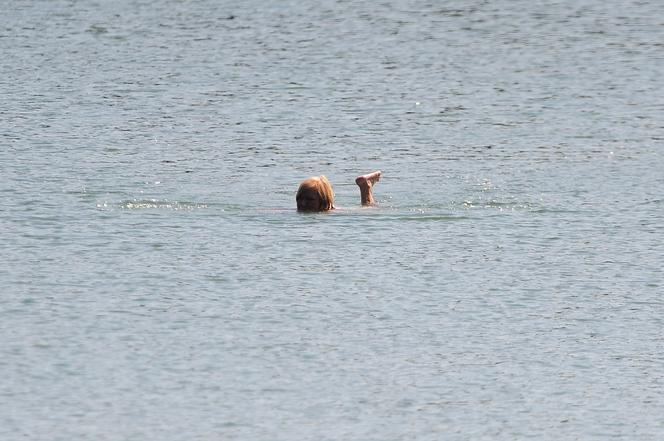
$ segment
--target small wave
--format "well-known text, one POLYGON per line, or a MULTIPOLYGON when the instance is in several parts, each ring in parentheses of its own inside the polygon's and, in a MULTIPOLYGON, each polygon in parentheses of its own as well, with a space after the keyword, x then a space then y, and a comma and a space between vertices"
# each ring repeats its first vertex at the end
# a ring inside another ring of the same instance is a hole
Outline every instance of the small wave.
POLYGON ((86 32, 98 35, 104 34, 108 33, 108 29, 104 26, 98 25, 92 24, 94 25, 89 26, 86 32))
POLYGON ((188 211, 209 208, 209 205, 204 203, 190 202, 174 201, 151 199, 135 199, 133 200, 123 201, 117 204, 98 203, 96 207, 101 209, 108 208, 117 208, 127 210, 159 210, 188 211))
POLYGON ((529 202, 504 201, 494 200, 466 200, 460 205, 464 209, 494 209, 500 211, 512 211, 521 210, 532 211, 541 208, 529 202))
POLYGON ((397 218, 400 220, 406 221, 427 222, 440 222, 455 221, 459 220, 470 219, 466 216, 454 215, 436 215, 434 214, 430 215, 423 214, 419 215, 408 215, 397 218))

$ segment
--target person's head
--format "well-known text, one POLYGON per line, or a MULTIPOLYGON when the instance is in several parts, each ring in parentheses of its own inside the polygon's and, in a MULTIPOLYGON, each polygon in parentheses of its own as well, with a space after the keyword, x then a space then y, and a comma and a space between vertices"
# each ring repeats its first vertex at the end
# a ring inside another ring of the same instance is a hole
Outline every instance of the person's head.
POLYGON ((334 208, 334 196, 331 184, 326 177, 321 175, 317 177, 311 177, 305 180, 300 185, 296 197, 297 207, 298 211, 326 211, 334 208))

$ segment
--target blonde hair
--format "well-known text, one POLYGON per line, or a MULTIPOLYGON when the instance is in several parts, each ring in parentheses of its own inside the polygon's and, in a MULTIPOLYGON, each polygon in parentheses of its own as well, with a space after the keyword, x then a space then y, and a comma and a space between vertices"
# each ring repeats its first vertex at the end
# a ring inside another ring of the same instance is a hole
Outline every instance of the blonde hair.
POLYGON ((316 194, 320 201, 320 211, 325 211, 334 209, 334 195, 332 186, 328 180, 324 175, 316 177, 312 177, 305 179, 300 185, 296 197, 297 200, 304 196, 305 192, 310 191, 316 194))

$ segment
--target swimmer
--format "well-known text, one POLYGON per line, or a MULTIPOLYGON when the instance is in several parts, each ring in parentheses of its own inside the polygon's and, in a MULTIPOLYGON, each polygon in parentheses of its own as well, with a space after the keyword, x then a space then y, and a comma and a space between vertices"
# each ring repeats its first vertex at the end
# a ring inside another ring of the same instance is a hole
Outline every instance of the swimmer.
MULTIPOLYGON (((300 185, 296 197, 297 207, 298 211, 305 211, 312 212, 334 210, 334 195, 331 184, 326 177, 321 175, 316 177, 311 177, 305 180, 300 185)), ((375 171, 368 174, 359 176, 355 179, 355 183, 360 187, 361 205, 368 206, 375 204, 375 200, 373 196, 373 187, 379 180, 381 176, 381 171, 375 171)))

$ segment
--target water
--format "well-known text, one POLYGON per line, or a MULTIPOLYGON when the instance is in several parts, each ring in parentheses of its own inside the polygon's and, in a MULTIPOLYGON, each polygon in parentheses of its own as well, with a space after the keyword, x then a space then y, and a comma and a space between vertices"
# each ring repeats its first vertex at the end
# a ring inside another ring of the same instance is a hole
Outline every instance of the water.
POLYGON ((0 132, 1 252, 0 438, 10 440, 244 439, 273 440, 661 439, 664 429, 664 349, 661 257, 664 253, 663 139, 664 8, 657 1, 478 1, 301 2, 128 1, 58 1, 5 3, 0 21, 0 132), (340 211, 306 216, 295 212, 294 192, 302 178, 323 173, 333 182, 340 211), (378 208, 360 209, 354 176, 378 168, 385 174, 376 188, 378 208))

